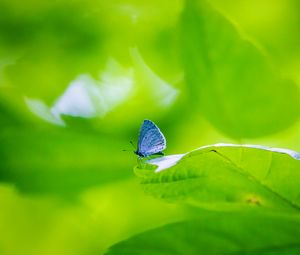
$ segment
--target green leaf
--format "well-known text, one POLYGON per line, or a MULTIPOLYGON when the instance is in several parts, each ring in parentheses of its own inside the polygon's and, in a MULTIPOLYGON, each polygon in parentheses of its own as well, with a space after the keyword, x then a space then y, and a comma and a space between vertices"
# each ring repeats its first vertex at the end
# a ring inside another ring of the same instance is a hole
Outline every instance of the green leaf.
POLYGON ((242 209, 251 207, 266 208, 280 210, 290 210, 300 212, 300 158, 299 154, 293 151, 284 149, 277 149, 254 145, 245 145, 217 144, 218 145, 205 146, 184 155, 174 155, 151 160, 137 167, 135 172, 142 178, 142 184, 146 192, 154 196, 172 201, 183 201, 194 204, 198 206, 216 210, 224 210, 236 208, 242 209), (159 166, 155 171, 148 167, 148 163, 154 164, 159 166))
POLYGON ((66 254, 79 255, 103 254, 106 249, 115 243, 147 229, 184 219, 185 215, 185 209, 177 205, 168 204, 145 195, 134 177, 126 180, 114 182, 84 190, 76 197, 76 201, 67 201, 59 197, 40 195, 30 195, 22 193, 13 185, 0 183, 0 223, 1 227, 0 242, 0 255, 7 255, 20 254, 27 255, 35 254, 38 247, 38 254, 66 254), (47 244, 37 247, 37 243, 42 243, 47 239, 47 244), (12 245, 15 241, 19 245, 12 245), (123 217, 119 217, 121 212, 123 217), (57 236, 59 231, 59 239, 57 236))
POLYGON ((56 128, 38 129, 32 127, 31 129, 25 128, 21 129, 13 128, 2 129, 0 136, 0 159, 1 163, 0 176, 0 182, 6 182, 13 183, 19 190, 29 193, 43 193, 62 196, 69 198, 74 198, 82 191, 89 188, 103 185, 112 182, 128 178, 132 176, 132 172, 129 167, 135 162, 135 158, 130 156, 129 152, 123 152, 122 150, 129 141, 119 137, 116 138, 105 136, 92 130, 85 129, 85 133, 69 129, 56 128), (112 159, 119 159, 112 165, 112 159), (110 146, 113 142, 114 147, 110 146))
POLYGON ((300 106, 300 97, 299 90, 295 83, 285 78, 270 62, 267 56, 252 42, 244 37, 246 36, 238 32, 238 29, 216 11, 202 1, 197 5, 198 1, 188 1, 182 16, 181 23, 181 36, 184 67, 191 97, 194 98, 194 105, 199 108, 206 117, 215 127, 234 138, 257 137, 280 131, 290 126, 299 118, 300 106))
POLYGON ((273 255, 277 254, 283 255, 300 254, 300 220, 299 216, 292 216, 271 214, 233 213, 200 212, 199 219, 170 224, 135 236, 112 247, 107 254, 113 255, 114 254, 133 255, 137 254, 150 255, 164 255, 169 254, 176 255, 187 254, 191 255, 196 254, 217 255, 226 254, 273 255))

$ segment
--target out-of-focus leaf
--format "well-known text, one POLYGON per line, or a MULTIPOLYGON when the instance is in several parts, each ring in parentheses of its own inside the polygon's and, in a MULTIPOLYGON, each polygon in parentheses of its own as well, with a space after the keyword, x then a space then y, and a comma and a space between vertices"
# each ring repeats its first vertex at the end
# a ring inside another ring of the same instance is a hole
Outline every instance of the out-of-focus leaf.
POLYGON ((268 59, 253 43, 248 40, 227 20, 209 6, 201 1, 187 1, 186 7, 182 15, 181 26, 181 36, 183 56, 187 82, 191 89, 190 93, 194 100, 194 107, 199 107, 208 120, 220 130, 235 138, 256 137, 277 132, 290 126, 299 118, 300 106, 300 96, 298 87, 292 82, 284 78, 270 63, 268 59))
POLYGON ((0 185, 0 249, 1 255, 33 255, 46 254, 69 255, 90 255, 101 254, 110 246, 118 241, 145 230, 165 224, 182 220, 186 217, 185 209, 177 205, 167 204, 143 194, 135 178, 129 180, 116 182, 101 186, 84 190, 79 194, 75 203, 70 203, 57 197, 49 196, 33 196, 19 192, 13 185, 0 185))
POLYGON ((136 69, 136 77, 137 89, 143 93, 145 99, 148 94, 149 99, 147 100, 154 102, 162 109, 170 107, 174 102, 178 95, 179 91, 163 80, 153 72, 143 59, 136 48, 131 50, 132 58, 136 69))
POLYGON ((94 74, 99 70, 99 66, 106 57, 103 51, 104 35, 107 35, 100 19, 94 15, 88 15, 89 11, 89 7, 79 2, 70 5, 63 1, 55 3, 42 5, 33 5, 30 7, 21 5, 15 5, 5 0, 0 6, 0 51, 7 52, 8 57, 14 57, 16 60, 14 64, 7 67, 6 73, 8 81, 13 85, 19 88, 25 94, 31 97, 43 97, 49 104, 69 82, 81 73, 89 72, 94 74), (24 11, 24 7, 30 9, 28 12, 24 11))
POLYGON ((281 0, 274 2, 267 0, 262 0, 228 1, 216 0, 211 2, 226 15, 246 31, 249 35, 255 39, 266 48, 276 63, 288 76, 293 78, 299 85, 299 74, 300 50, 300 33, 298 26, 300 19, 298 11, 300 7, 299 1, 291 0, 281 0))
POLYGON ((107 254, 140 255, 163 255, 167 254, 178 255, 187 254, 191 255, 204 254, 210 255, 233 254, 266 255, 295 255, 300 253, 300 219, 298 215, 296 216, 269 214, 237 213, 226 213, 200 212, 198 219, 177 223, 170 224, 135 236, 111 247, 107 254))
POLYGON ((123 152, 124 146, 128 145, 128 140, 124 140, 119 137, 112 137, 104 136, 92 130, 73 131, 69 129, 43 129, 39 130, 34 128, 30 130, 26 128, 19 130, 13 128, 1 129, 0 140, 0 158, 1 162, 0 177, 0 182, 8 182, 13 183, 21 190, 26 192, 43 193, 48 193, 71 196, 77 196, 78 192, 89 187, 102 185, 105 183, 127 178, 132 176, 132 165, 135 161, 135 157, 129 152, 123 152))
MULTIPOLYGON (((221 210, 236 208, 247 208, 251 206, 255 206, 262 209, 269 208, 280 210, 287 210, 300 211, 300 157, 298 153, 289 150, 279 149, 275 149, 252 145, 242 146, 226 144, 222 144, 203 147, 184 155, 174 157, 174 162, 165 166, 165 169, 157 169, 161 171, 150 170, 154 165, 142 164, 136 168, 136 172, 142 179, 142 184, 147 192, 157 197, 173 201, 184 201, 195 204, 201 207, 210 208, 221 210)), ((159 165, 162 167, 163 162, 163 158, 148 161, 148 163, 159 165)))

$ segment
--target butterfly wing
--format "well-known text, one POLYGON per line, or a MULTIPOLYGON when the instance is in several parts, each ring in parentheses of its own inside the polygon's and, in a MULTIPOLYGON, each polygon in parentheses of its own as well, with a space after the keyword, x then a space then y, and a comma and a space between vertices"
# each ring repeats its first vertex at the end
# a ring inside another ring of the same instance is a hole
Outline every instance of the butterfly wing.
POLYGON ((166 140, 164 136, 160 130, 152 121, 148 120, 144 120, 144 121, 141 127, 139 136, 138 145, 138 151, 141 155, 148 156, 163 151, 166 147, 166 140))

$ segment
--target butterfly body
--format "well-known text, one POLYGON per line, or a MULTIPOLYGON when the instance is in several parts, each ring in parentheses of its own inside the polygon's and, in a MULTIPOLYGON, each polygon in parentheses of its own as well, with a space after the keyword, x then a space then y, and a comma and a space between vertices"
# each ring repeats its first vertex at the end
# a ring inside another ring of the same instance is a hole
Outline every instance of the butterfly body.
POLYGON ((136 151, 134 153, 138 155, 140 157, 147 157, 153 155, 163 155, 163 151, 166 147, 166 140, 164 136, 160 130, 152 121, 148 120, 144 120, 141 127, 139 135, 138 143, 138 147, 136 151))
POLYGON ((163 152, 153 153, 155 154, 151 154, 147 155, 149 154, 144 154, 140 152, 137 150, 135 150, 134 153, 140 157, 147 157, 153 155, 164 155, 164 153, 163 152))

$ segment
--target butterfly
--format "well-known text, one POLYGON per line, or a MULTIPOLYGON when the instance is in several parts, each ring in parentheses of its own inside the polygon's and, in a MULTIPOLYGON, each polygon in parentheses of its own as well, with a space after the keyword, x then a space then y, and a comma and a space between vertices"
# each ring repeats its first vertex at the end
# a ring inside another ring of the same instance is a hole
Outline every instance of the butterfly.
POLYGON ((166 149, 166 140, 164 136, 156 124, 149 120, 144 120, 140 129, 137 150, 133 152, 138 155, 140 157, 147 157, 155 154, 162 155, 163 155, 163 150, 166 149))

